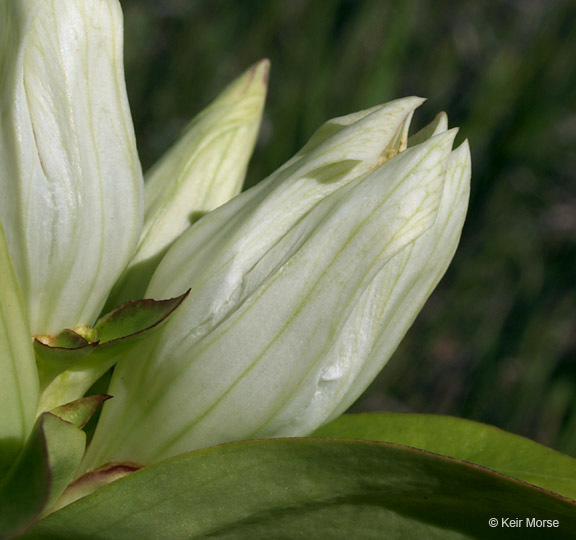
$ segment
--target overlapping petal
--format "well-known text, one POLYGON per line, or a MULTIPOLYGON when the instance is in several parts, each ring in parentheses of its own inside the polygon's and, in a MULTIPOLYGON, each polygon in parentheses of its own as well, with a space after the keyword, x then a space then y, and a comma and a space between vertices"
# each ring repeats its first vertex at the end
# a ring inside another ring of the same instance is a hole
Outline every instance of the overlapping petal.
POLYGON ((446 271, 457 248, 468 205, 470 174, 470 156, 468 144, 464 143, 450 155, 444 182, 442 197, 434 225, 414 242, 389 261, 375 277, 363 293, 353 312, 342 327, 327 356, 334 360, 326 365, 317 380, 317 387, 312 395, 312 389, 308 389, 310 400, 309 406, 305 408, 295 401, 285 403, 273 420, 275 425, 282 424, 292 429, 303 429, 307 432, 313 430, 315 426, 338 417, 348 409, 380 372, 398 346, 428 298, 446 271), (363 362, 350 362, 355 358, 364 358, 363 362))

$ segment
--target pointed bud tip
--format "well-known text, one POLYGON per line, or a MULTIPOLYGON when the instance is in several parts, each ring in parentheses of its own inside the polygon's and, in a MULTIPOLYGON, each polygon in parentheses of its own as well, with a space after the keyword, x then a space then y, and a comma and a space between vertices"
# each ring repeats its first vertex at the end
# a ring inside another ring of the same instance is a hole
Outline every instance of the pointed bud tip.
POLYGON ((270 67, 270 61, 267 59, 262 59, 247 69, 228 86, 216 99, 213 103, 223 104, 229 102, 235 103, 240 102, 247 98, 257 97, 263 100, 266 94, 270 67))
POLYGON ((438 133, 423 141, 419 144, 411 147, 415 149, 420 146, 420 151, 426 153, 431 150, 435 153, 439 152, 443 154, 447 157, 452 151, 454 140, 460 128, 455 127, 443 132, 438 133))
MULTIPOLYGON (((406 97, 395 100, 389 103, 405 103, 411 107, 413 111, 414 110, 423 104, 428 99, 418 96, 406 96, 406 97)), ((387 105, 389 104, 384 104, 387 105)))
POLYGON ((257 79, 259 78, 263 83, 264 85, 268 84, 270 68, 271 64, 270 60, 268 58, 264 58, 255 64, 252 68, 257 79))
POLYGON ((412 108, 412 110, 414 110, 419 107, 428 100, 425 98, 418 96, 407 96, 407 97, 399 99, 398 101, 404 101, 411 104, 412 108))
POLYGON ((448 116, 446 112, 444 111, 440 111, 436 116, 434 120, 434 124, 438 127, 439 131, 442 130, 447 130, 448 128, 448 116))
POLYGON ((435 117, 432 122, 431 122, 409 137, 407 146, 412 147, 428 140, 434 136, 447 131, 448 127, 448 118, 446 112, 440 112, 435 117))
POLYGON ((389 118, 391 111, 395 114, 400 113, 411 117, 416 109, 422 105, 427 99, 415 96, 409 96, 376 106, 372 109, 371 116, 374 118, 380 117, 384 118, 389 118))
POLYGON ((252 65, 249 69, 246 74, 248 80, 246 90, 250 87, 252 83, 260 83, 264 86, 268 85, 269 76, 270 68, 270 60, 267 58, 265 58, 252 65))
POLYGON ((433 137, 434 138, 438 138, 439 141, 441 137, 442 138, 445 137, 447 141, 451 141, 452 144, 454 140, 458 133, 460 129, 459 127, 453 127, 433 137))
POLYGON ((440 144, 444 149, 445 147, 449 154, 453 149, 454 141, 459 131, 459 127, 455 127, 436 135, 429 140, 435 140, 439 142, 436 144, 440 144))
POLYGON ((468 139, 465 139, 462 143, 452 150, 452 157, 457 160, 464 162, 469 166, 471 166, 471 155, 469 143, 468 139))

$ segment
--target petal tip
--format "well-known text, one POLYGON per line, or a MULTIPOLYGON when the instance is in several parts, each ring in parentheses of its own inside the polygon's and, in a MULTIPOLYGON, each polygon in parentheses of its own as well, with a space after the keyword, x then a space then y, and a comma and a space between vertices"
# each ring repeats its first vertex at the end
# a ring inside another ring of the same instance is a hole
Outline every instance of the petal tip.
POLYGON ((252 66, 251 70, 253 70, 254 77, 256 80, 260 80, 266 87, 268 85, 270 69, 271 67, 271 62, 269 58, 264 58, 252 66))

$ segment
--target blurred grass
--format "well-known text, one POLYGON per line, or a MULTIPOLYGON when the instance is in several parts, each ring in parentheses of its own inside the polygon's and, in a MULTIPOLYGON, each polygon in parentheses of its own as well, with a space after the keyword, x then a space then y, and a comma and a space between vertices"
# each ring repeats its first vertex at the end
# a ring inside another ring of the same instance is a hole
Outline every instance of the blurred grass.
POLYGON ((460 248, 450 270, 385 370, 353 409, 385 409, 450 414, 480 420, 532 438, 576 456, 576 301, 574 271, 576 267, 576 31, 576 6, 572 0, 420 1, 323 0, 261 1, 125 0, 127 81, 143 165, 147 169, 176 137, 180 129, 233 78, 263 56, 272 60, 270 91, 260 140, 246 183, 255 184, 292 155, 324 120, 412 93, 430 98, 415 119, 416 127, 428 122, 439 109, 448 111, 452 125, 461 125, 460 139, 469 138, 473 153, 473 185, 469 215, 460 248))

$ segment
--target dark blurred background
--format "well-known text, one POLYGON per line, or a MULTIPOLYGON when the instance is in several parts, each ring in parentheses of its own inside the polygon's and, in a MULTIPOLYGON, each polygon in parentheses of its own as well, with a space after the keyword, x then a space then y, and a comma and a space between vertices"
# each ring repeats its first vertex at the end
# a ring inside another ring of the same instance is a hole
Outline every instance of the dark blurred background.
POLYGON ((177 136, 186 123, 229 82, 262 56, 272 60, 269 96, 260 140, 251 164, 247 184, 259 181, 290 157, 324 120, 407 95, 420 95, 430 99, 417 113, 413 125, 420 128, 440 110, 447 110, 452 125, 461 126, 460 138, 469 138, 473 155, 473 179, 470 209, 460 248, 450 269, 385 370, 352 410, 393 410, 449 414, 482 421, 524 435, 576 456, 576 208, 576 3, 572 0, 445 1, 256 0, 121 0, 125 12, 127 85, 144 169, 150 166, 177 136))

